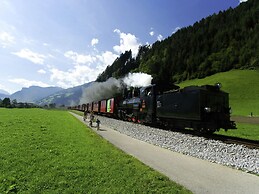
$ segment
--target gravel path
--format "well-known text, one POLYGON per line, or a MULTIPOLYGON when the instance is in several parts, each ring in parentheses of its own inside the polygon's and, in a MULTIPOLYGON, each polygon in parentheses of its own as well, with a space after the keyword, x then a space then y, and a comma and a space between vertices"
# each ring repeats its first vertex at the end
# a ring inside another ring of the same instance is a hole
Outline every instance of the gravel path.
POLYGON ((242 116, 232 116, 231 119, 232 120, 236 122, 243 123, 255 124, 259 124, 259 117, 257 116, 252 117, 250 116, 246 117, 242 116))
POLYGON ((203 137, 199 137, 188 134, 184 134, 177 132, 167 131, 138 124, 127 122, 125 122, 109 118, 97 116, 101 121, 101 125, 105 125, 111 128, 129 136, 167 149, 187 155, 210 161, 211 162, 225 165, 237 169, 241 169, 247 172, 254 173, 259 175, 259 149, 251 149, 241 145, 231 144, 226 144, 221 142, 217 140, 209 140, 203 137))

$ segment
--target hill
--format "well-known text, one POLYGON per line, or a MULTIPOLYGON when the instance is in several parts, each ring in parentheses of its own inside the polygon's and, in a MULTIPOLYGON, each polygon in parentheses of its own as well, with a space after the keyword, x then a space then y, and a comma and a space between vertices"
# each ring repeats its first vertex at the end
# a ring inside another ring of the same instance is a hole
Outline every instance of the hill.
POLYGON ((7 91, 0 89, 0 99, 8 98, 10 95, 7 91))
POLYGON ((82 85, 66 89, 60 91, 52 94, 35 102, 39 105, 42 106, 50 104, 56 104, 56 106, 69 106, 78 105, 82 96, 83 90, 89 86, 90 86, 92 82, 90 82, 82 85))
POLYGON ((16 99, 18 103, 19 102, 34 102, 45 97, 57 92, 63 90, 63 88, 57 87, 46 87, 32 86, 28 88, 22 88, 22 90, 14 93, 10 96, 10 99, 16 99))
POLYGON ((181 88, 186 86, 195 85, 216 84, 214 83, 220 82, 222 85, 222 90, 229 93, 230 101, 230 105, 232 109, 232 115, 237 115, 248 116, 252 111, 254 115, 259 116, 259 87, 255 84, 259 83, 259 71, 253 70, 233 70, 231 71, 222 73, 218 73, 214 75, 201 79, 197 79, 185 81, 179 84, 181 88))
POLYGON ((10 95, 7 91, 0 89, 0 94, 10 95))
POLYGON ((105 71, 97 77, 97 81, 105 81, 111 77, 119 78, 124 76, 130 72, 141 72, 149 74, 154 78, 154 83, 167 84, 180 83, 181 81, 209 76, 219 72, 225 72, 234 69, 254 69, 259 67, 259 4, 259 0, 250 0, 233 9, 231 8, 225 11, 221 11, 217 14, 214 14, 197 22, 191 26, 182 28, 164 40, 155 42, 153 45, 145 45, 140 47, 136 58, 133 58, 131 51, 127 51, 114 61, 112 65, 107 67, 105 71))

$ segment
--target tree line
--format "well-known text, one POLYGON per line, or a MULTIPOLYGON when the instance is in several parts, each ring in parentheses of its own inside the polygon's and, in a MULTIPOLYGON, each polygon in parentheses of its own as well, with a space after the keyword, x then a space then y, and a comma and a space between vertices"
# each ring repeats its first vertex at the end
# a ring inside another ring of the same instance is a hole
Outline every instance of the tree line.
POLYGON ((65 108, 65 105, 64 104, 60 105, 57 107, 56 103, 45 104, 44 106, 40 106, 36 104, 32 103, 24 102, 17 102, 17 100, 16 99, 12 100, 9 98, 6 98, 2 99, 4 100, 0 99, 0 107, 9 108, 48 108, 46 109, 51 108, 49 109, 61 108, 61 109, 65 108))
POLYGON ((228 71, 232 69, 255 69, 259 67, 259 0, 250 0, 245 3, 241 3, 238 7, 234 9, 230 8, 225 11, 221 11, 217 14, 214 14, 197 22, 191 26, 185 27, 179 30, 164 40, 155 42, 153 45, 146 45, 140 46, 136 58, 132 58, 132 51, 127 51, 123 53, 109 66, 98 77, 96 81, 105 81, 111 77, 119 78, 124 76, 130 72, 142 72, 150 74, 154 79, 154 83, 168 84, 177 83, 185 80, 205 77, 220 72, 228 71))
POLYGON ((9 99, 11 98, 6 98, 2 99, 4 100, 0 99, 0 107, 9 108, 33 108, 40 107, 32 103, 22 102, 17 102, 17 100, 16 99, 12 100, 9 99))

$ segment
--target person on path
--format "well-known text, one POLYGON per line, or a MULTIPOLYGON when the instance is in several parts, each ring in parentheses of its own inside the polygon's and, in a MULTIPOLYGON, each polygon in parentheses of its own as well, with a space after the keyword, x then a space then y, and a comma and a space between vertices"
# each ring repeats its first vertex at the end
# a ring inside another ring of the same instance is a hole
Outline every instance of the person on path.
POLYGON ((96 121, 97 126, 97 130, 100 130, 100 120, 98 118, 96 121))
POLYGON ((87 117, 87 111, 85 109, 84 114, 83 120, 86 121, 87 117))
POLYGON ((90 116, 89 124, 91 128, 92 126, 92 124, 94 119, 94 115, 93 111, 91 111, 90 116))

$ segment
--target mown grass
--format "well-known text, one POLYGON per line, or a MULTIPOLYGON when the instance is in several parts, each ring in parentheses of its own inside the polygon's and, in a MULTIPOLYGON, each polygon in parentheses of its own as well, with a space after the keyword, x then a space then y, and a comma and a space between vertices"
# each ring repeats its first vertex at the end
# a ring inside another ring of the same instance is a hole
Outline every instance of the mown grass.
POLYGON ((237 137, 251 140, 255 140, 259 141, 259 125, 254 124, 238 123, 237 124, 237 129, 235 130, 228 130, 226 133, 223 129, 218 132, 215 133, 218 134, 219 134, 227 136, 237 137))
POLYGON ((0 193, 190 193, 186 189, 172 182, 166 177, 151 169, 132 157, 123 153, 108 142, 89 129, 66 111, 58 111, 38 109, 0 109, 0 129, 1 133, 0 144, 0 193))

